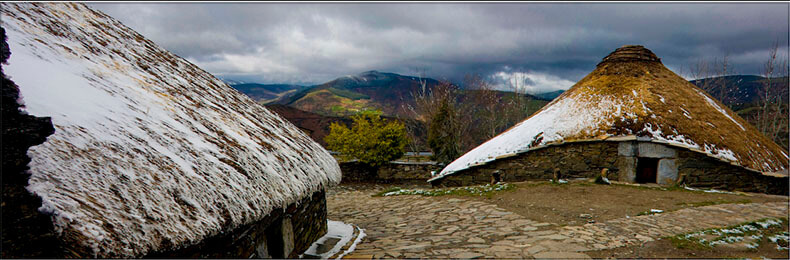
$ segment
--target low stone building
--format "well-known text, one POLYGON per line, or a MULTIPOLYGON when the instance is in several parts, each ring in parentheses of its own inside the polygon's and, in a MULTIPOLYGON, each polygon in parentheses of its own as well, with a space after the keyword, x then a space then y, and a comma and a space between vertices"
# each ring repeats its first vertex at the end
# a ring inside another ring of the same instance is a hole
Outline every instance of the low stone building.
POLYGON ((340 182, 340 167, 330 154, 296 127, 191 63, 167 51, 110 17, 79 3, 2 3, 2 27, 7 35, 8 48, 3 47, 3 152, 3 180, 2 257, 109 258, 149 257, 268 258, 295 258, 327 231, 325 188, 340 182))
POLYGON ((556 170, 564 178, 595 177, 608 168, 608 178, 628 182, 674 185, 783 194, 788 194, 788 153, 757 131, 754 127, 700 89, 664 67, 657 56, 644 47, 628 45, 617 49, 602 60, 596 69, 560 96, 532 116, 455 160, 429 181, 435 186, 452 186, 491 182, 493 172, 498 171, 503 181, 541 180, 551 179, 556 170))

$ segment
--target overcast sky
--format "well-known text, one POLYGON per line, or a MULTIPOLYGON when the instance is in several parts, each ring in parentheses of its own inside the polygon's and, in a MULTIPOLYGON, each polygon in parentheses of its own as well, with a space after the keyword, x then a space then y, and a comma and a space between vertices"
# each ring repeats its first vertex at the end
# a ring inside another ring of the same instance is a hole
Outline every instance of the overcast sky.
POLYGON ((92 3, 90 5, 114 17, 160 45, 221 78, 263 83, 319 84, 341 76, 376 70, 411 75, 424 71, 429 77, 460 82, 465 74, 478 73, 500 84, 505 84, 515 78, 525 79, 531 93, 568 88, 592 70, 601 59, 615 49, 626 44, 644 45, 658 55, 666 66, 677 73, 702 58, 724 57, 727 53, 738 74, 759 74, 772 43, 778 42, 783 56, 787 56, 789 3, 769 3, 755 4, 733 3, 689 4, 645 3, 498 3, 494 4, 472 3, 368 3, 364 4, 338 3, 331 4, 303 3, 272 4, 268 3, 92 3))

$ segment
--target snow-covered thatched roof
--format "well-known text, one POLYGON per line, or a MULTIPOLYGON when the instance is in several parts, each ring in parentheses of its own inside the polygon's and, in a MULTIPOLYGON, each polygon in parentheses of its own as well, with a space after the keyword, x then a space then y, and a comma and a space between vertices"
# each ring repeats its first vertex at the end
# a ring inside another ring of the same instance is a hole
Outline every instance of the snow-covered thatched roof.
POLYGON ((97 257, 135 257, 159 250, 168 250, 167 245, 184 246, 235 227, 260 220, 274 209, 296 202, 330 184, 339 182, 341 176, 338 164, 326 151, 293 125, 189 62, 167 51, 115 20, 82 4, 68 3, 33 4, 2 3, 2 27, 6 29, 12 54, 4 72, 20 86, 21 100, 30 115, 51 117, 57 131, 41 145, 33 147, 27 152, 32 157, 28 190, 42 198, 41 211, 52 216, 56 230, 67 243, 80 244, 97 257))
POLYGON ((432 181, 468 168, 551 144, 584 140, 603 140, 615 138, 632 137, 687 148, 750 169, 766 173, 783 171, 788 168, 788 153, 760 133, 751 125, 725 106, 712 98, 703 91, 663 66, 658 57, 649 50, 641 46, 628 45, 614 51, 598 64, 597 68, 556 99, 527 119, 465 154, 444 168, 432 181))

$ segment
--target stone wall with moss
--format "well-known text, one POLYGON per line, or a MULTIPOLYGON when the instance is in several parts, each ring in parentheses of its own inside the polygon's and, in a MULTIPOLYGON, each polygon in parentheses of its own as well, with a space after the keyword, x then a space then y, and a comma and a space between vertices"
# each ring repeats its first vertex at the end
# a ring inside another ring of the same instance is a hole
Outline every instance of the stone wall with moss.
POLYGON ((344 162, 340 164, 342 175, 342 182, 346 183, 351 182, 364 182, 387 183, 417 181, 426 181, 431 178, 431 171, 438 171, 442 168, 433 162, 415 162, 411 163, 391 162, 377 169, 370 167, 358 162, 344 162))
POLYGON ((269 215, 254 223, 234 228, 228 227, 225 232, 209 237, 194 245, 179 248, 175 245, 170 245, 171 250, 154 252, 146 256, 153 258, 288 258, 296 258, 327 232, 327 212, 325 191, 321 190, 285 208, 273 210, 269 215))

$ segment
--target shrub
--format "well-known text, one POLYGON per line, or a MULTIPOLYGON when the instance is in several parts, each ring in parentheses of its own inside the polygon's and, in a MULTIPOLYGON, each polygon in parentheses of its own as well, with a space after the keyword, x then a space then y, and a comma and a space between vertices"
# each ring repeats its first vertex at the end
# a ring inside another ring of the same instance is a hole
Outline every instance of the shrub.
POLYGON ((381 111, 376 110, 374 111, 364 111, 352 116, 353 122, 351 129, 339 123, 332 123, 330 126, 330 134, 325 137, 325 140, 329 149, 338 152, 343 160, 357 159, 361 162, 373 167, 378 167, 392 160, 400 158, 404 154, 406 145, 408 141, 407 134, 403 123, 396 121, 387 121, 381 118, 381 111))

